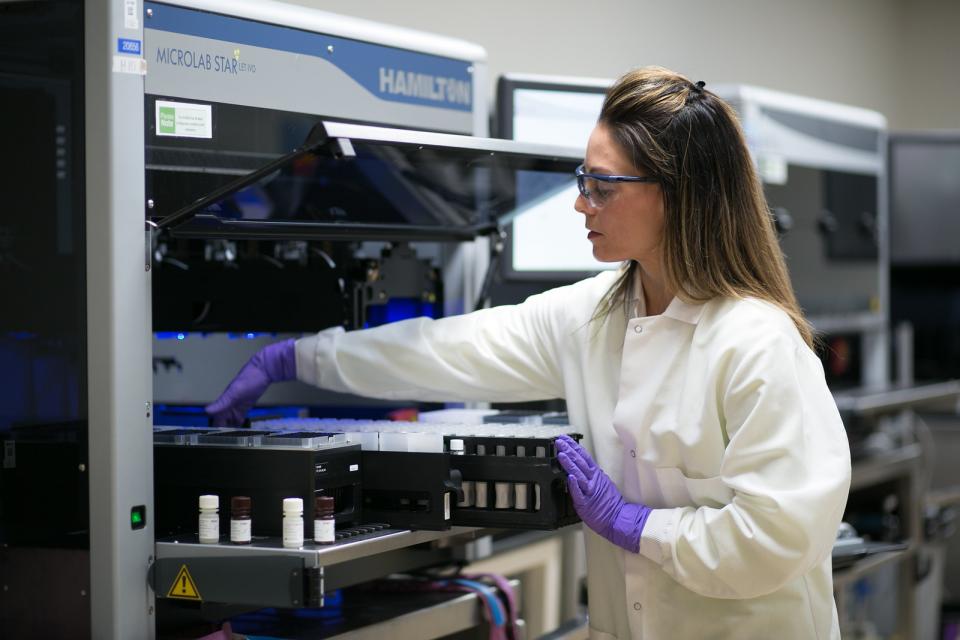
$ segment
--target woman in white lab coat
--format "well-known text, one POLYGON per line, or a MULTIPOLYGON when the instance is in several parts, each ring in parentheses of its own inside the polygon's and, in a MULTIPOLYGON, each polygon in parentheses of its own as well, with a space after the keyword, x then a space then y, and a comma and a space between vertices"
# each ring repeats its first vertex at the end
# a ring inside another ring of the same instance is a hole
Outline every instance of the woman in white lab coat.
POLYGON ((662 68, 648 67, 628 73, 610 89, 577 176, 580 192, 575 207, 583 216, 596 259, 623 262, 623 269, 531 297, 523 303, 439 320, 415 319, 362 331, 327 330, 309 338, 272 345, 259 352, 208 410, 216 423, 236 424, 271 382, 295 378, 324 388, 383 398, 440 401, 520 401, 564 397, 571 423, 585 430, 587 451, 569 440, 558 445, 575 504, 586 525, 591 639, 840 638, 833 597, 830 553, 849 489, 850 459, 844 430, 812 345, 811 332, 796 302, 763 194, 733 110, 703 86, 662 68))

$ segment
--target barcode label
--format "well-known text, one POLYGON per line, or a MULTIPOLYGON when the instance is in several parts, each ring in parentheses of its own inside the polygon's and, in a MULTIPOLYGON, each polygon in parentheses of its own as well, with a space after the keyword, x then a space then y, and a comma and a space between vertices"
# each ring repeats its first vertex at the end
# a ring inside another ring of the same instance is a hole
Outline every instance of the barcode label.
POLYGON ((137 7, 137 0, 124 0, 124 27, 130 29, 139 29, 139 15, 137 7))

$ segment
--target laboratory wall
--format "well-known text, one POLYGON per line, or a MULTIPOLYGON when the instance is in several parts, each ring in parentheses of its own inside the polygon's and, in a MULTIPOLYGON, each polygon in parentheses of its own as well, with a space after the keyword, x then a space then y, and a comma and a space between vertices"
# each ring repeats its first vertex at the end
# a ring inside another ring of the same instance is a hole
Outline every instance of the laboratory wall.
POLYGON ((896 102, 893 108, 896 117, 892 122, 892 128, 899 130, 944 129, 960 129, 960 82, 957 82, 956 61, 960 59, 960 3, 955 0, 901 0, 903 20, 898 28, 902 37, 901 56, 895 68, 898 78, 894 93, 896 102))
POLYGON ((887 116, 892 129, 940 127, 960 127, 960 111, 955 110, 960 91, 950 67, 960 56, 960 41, 954 36, 960 23, 960 3, 952 0, 676 0, 669 2, 614 0, 575 1, 571 0, 489 0, 483 2, 456 0, 420 0, 414 3, 377 0, 349 3, 331 0, 295 0, 319 9, 460 38, 485 46, 489 56, 490 96, 497 76, 505 71, 612 78, 635 66, 657 63, 710 83, 746 83, 876 110, 887 116))

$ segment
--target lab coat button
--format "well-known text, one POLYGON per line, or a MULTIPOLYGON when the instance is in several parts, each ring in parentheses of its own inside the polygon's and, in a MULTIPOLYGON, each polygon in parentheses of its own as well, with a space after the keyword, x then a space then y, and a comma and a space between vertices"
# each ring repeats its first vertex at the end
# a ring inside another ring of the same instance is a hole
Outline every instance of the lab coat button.
POLYGON ((642 608, 640 603, 638 602, 634 602, 633 606, 634 610, 638 611, 642 608))
POLYGON ((643 330, 643 328, 642 326, 638 324, 637 326, 636 324, 634 329, 637 334, 641 334, 643 330))
POLYGON ((636 453, 635 450, 631 449, 630 452, 631 457, 635 458, 636 457, 636 453))

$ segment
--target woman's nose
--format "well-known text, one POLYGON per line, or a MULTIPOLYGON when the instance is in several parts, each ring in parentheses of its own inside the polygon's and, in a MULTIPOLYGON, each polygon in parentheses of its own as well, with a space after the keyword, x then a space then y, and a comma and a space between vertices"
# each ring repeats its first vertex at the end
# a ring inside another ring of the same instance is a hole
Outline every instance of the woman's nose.
POLYGON ((578 193, 574 206, 575 210, 585 215, 591 215, 592 213, 590 205, 586 198, 581 194, 578 193))

